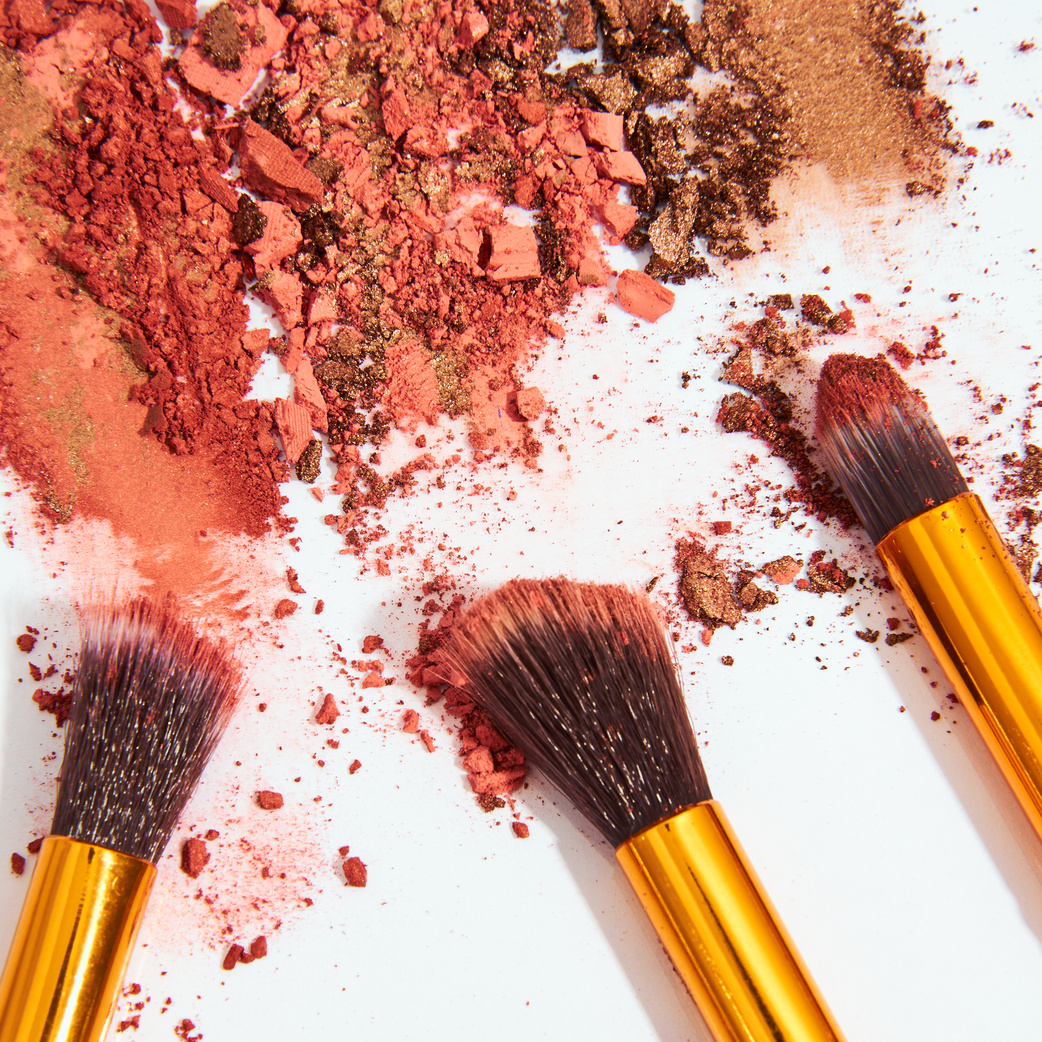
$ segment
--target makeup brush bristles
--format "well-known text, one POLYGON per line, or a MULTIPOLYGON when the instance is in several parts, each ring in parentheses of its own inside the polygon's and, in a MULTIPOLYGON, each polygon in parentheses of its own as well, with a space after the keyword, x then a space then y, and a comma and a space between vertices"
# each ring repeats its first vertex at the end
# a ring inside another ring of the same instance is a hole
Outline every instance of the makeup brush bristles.
POLYGON ((877 543, 891 530, 912 517, 967 491, 967 485, 922 398, 913 392, 885 359, 833 354, 826 362, 818 382, 816 432, 828 469, 851 502, 873 542, 877 543))
POLYGON ((540 581, 514 580, 477 603, 465 616, 447 650, 448 663, 466 679, 465 690, 614 846, 665 817, 711 797, 677 675, 676 664, 659 621, 647 599, 622 586, 583 584, 560 579, 540 581))
POLYGON ((242 683, 239 671, 222 646, 201 636, 166 608, 145 600, 136 600, 120 608, 94 608, 87 616, 70 715, 66 725, 65 749, 52 832, 157 862, 189 798, 225 727, 242 683))

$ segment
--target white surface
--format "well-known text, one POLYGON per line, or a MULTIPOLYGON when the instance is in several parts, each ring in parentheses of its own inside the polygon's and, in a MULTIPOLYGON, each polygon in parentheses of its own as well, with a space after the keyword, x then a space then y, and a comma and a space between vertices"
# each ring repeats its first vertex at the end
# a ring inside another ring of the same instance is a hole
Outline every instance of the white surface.
MULTIPOLYGON (((730 320, 753 317, 752 301, 774 291, 821 292, 831 304, 867 291, 856 334, 833 341, 837 349, 874 353, 897 337, 920 347, 938 323, 949 359, 910 371, 944 431, 971 436, 969 473, 987 499, 1002 452, 1021 451, 1026 388, 1039 379, 1039 191, 1042 48, 1019 54, 1021 40, 1042 41, 1041 18, 1027 2, 990 11, 937 1, 926 8, 932 85, 951 105, 966 142, 981 149, 965 183, 940 201, 896 199, 839 220, 844 203, 819 175, 778 189, 787 217, 769 232, 775 250, 681 289, 675 310, 655 326, 635 322, 594 292, 529 378, 558 410, 553 420, 566 452, 548 435, 542 473, 459 469, 459 487, 391 503, 384 523, 393 535, 411 526, 426 537, 416 558, 394 560, 390 577, 359 573, 303 486, 288 487, 303 549, 260 547, 276 571, 292 563, 311 599, 326 599, 321 619, 302 611, 285 622, 279 650, 259 636, 251 683, 269 711, 240 713, 188 813, 185 830, 221 829, 214 864, 234 865, 237 836, 269 835, 272 861, 308 880, 313 907, 278 906, 281 930, 266 928, 272 908, 238 915, 233 941, 268 933, 269 958, 225 974, 212 914, 203 916, 192 884, 169 856, 129 977, 149 1000, 136 1038, 163 1039, 186 1016, 211 1040, 323 1036, 359 1039, 704 1039, 700 1025, 606 846, 536 775, 518 803, 532 837, 515 840, 507 812, 479 813, 441 719, 403 679, 421 616, 422 555, 432 553, 439 570, 456 547, 462 593, 483 591, 514 575, 570 574, 579 578, 644 584, 658 574, 657 601, 674 601, 673 542, 689 529, 710 536, 709 521, 730 518, 739 531, 711 542, 750 565, 825 548, 862 573, 868 556, 863 540, 811 522, 802 533, 722 503, 749 482, 791 482, 758 442, 714 428, 722 354, 709 353, 730 320), (371 713, 346 712, 340 751, 321 750, 328 733, 310 722, 319 687, 346 699, 350 690, 317 623, 355 659, 368 632, 384 636, 396 685, 365 694, 371 713), (344 888, 336 849, 345 843, 370 866, 366 890, 344 888), (433 755, 396 728, 403 707, 417 708, 439 747, 433 755), (285 814, 262 820, 250 797, 261 786, 286 794, 285 814), (493 486, 490 496, 468 497, 473 481, 493 486), (999 393, 1009 400, 1001 417, 987 413, 999 393), (986 160, 999 147, 1013 154, 1000 165, 986 160), (980 385, 985 404, 975 404, 967 381, 980 385), (945 58, 966 60, 946 74, 945 58)), ((696 628, 671 611, 688 652, 681 661, 710 781, 851 1042, 958 1042, 1037 1038, 1042 1017, 1042 855, 946 690, 919 637, 893 648, 856 641, 852 631, 907 613, 891 598, 868 590, 821 597, 785 588, 777 606, 700 646, 696 628)), ((0 505, 16 546, 0 541, 0 684, 0 857, 47 829, 59 740, 29 698, 33 687, 13 639, 28 624, 44 627, 61 652, 74 639, 69 592, 84 580, 63 565, 63 533, 51 543, 34 533, 26 495, 17 491, 0 505)), ((0 871, 0 949, 5 949, 28 881, 0 871)), ((427 434, 439 459, 448 454, 444 429, 427 434)), ((256 865, 243 867, 243 893, 254 885, 256 865)))

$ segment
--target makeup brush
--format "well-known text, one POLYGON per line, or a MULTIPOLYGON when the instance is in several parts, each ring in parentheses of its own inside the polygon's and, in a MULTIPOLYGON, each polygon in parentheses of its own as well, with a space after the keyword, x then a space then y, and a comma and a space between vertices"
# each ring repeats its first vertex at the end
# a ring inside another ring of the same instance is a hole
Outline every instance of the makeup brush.
POLYGON ((712 798, 682 694, 673 655, 650 602, 625 587, 554 580, 514 580, 475 604, 457 627, 445 653, 453 677, 607 839, 716 1042, 842 1042, 842 1036, 718 804, 712 798))
POLYGON ((1037 835, 1042 839, 1042 612, 979 498, 970 492, 922 397, 910 389, 886 360, 836 354, 826 361, 818 383, 816 431, 828 468, 854 506, 891 578, 1037 835))
POLYGON ((65 749, 51 834, 44 840, 0 983, 0 1042, 96 1042, 106 1035, 156 872, 156 864, 229 719, 241 684, 239 670, 221 646, 202 637, 167 608, 145 600, 136 600, 120 608, 96 608, 88 611, 65 738, 65 749))

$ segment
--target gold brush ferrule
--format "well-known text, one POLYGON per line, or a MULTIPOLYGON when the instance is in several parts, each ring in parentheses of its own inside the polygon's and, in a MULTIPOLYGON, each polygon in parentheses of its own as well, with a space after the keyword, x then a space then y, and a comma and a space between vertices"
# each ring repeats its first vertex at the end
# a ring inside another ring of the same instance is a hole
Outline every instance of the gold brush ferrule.
POLYGON ((637 834, 617 848, 617 858, 716 1042, 844 1042, 842 1035, 717 802, 710 800, 689 808, 637 834))
POLYGON ((1042 612, 978 496, 965 493, 899 525, 882 539, 876 549, 918 626, 1037 835, 1042 839, 1042 612))
POLYGON ((0 1042, 101 1042, 109 1026, 146 904, 157 872, 151 862, 88 843, 55 835, 44 839, 0 983, 0 1042))

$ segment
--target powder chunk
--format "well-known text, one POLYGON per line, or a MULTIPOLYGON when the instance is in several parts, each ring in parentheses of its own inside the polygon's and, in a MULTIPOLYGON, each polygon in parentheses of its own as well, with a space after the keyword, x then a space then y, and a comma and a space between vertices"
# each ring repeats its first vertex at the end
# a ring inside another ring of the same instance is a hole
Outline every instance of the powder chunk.
POLYGON ((52 21, 46 10, 42 0, 9 0, 7 7, 7 13, 10 20, 24 32, 40 36, 49 35, 54 29, 52 21))
POLYGON ((680 568, 679 594, 684 605, 691 617, 712 629, 725 625, 735 627, 742 618, 742 611, 737 601, 725 567, 696 540, 678 543, 677 563, 680 568))
POLYGON ((463 758, 462 765, 466 772, 476 774, 489 773, 494 771, 494 764, 492 755, 489 749, 483 746, 479 746, 463 758))
POLYGON ((516 402, 518 411, 525 420, 532 421, 538 418, 545 408, 545 398, 539 389, 534 387, 520 389, 517 393, 516 402))
POLYGON ((256 290, 259 296, 274 309, 280 321, 286 329, 291 329, 301 324, 303 295, 300 280, 291 273, 282 271, 270 271, 256 284, 256 290))
POLYGON ((379 687, 385 686, 385 681, 381 674, 375 671, 371 671, 365 676, 361 685, 363 689, 379 687))
POLYGON ((244 951, 243 945, 233 943, 227 952, 223 960, 222 965, 223 969, 227 971, 232 970, 239 961, 244 951))
POLYGON ((427 751, 433 753, 437 749, 433 738, 427 730, 421 729, 419 732, 419 737, 427 749, 427 751))
POLYGON ((533 228, 514 225, 504 225, 490 229, 491 253, 485 272, 493 279, 499 281, 540 277, 538 243, 533 228))
POLYGON ((370 654, 379 648, 383 646, 383 638, 377 635, 368 635, 363 638, 362 649, 363 654, 370 654))
POLYGON ((787 585, 793 582, 802 567, 802 561, 798 561, 789 554, 763 565, 762 572, 779 585, 787 585))
POLYGON ((181 856, 181 870, 194 879, 198 877, 211 857, 205 846, 205 842, 200 838, 194 837, 185 841, 182 847, 181 856))
POLYGON ((527 771, 525 766, 509 768, 505 770, 482 773, 469 773, 467 777, 473 791, 480 795, 491 795, 506 794, 512 792, 520 786, 527 771))
POLYGON ((402 724, 402 729, 405 733, 414 734, 418 732, 419 728, 419 717, 417 711, 412 709, 408 709, 403 713, 402 724))
POLYGON ((288 598, 283 598, 278 601, 273 612, 274 619, 282 619, 291 615, 297 611, 298 606, 295 602, 288 598))
POLYGON ((585 139, 589 144, 618 152, 623 151, 624 143, 624 119, 622 115, 594 111, 590 110, 583 113, 581 127, 582 133, 585 139))
POLYGON ((634 270, 626 270, 621 273, 618 279, 616 289, 619 305, 627 312, 637 317, 653 322, 672 309, 675 299, 674 292, 657 282, 645 273, 634 270))
POLYGON ((518 821, 511 822, 512 829, 516 837, 523 839, 528 838, 530 833, 529 826, 525 823, 518 821))
POLYGON ((11 871, 14 875, 19 876, 23 874, 25 866, 25 859, 23 855, 13 852, 10 856, 10 861, 11 871))
POLYGON ((345 877, 345 884, 352 887, 365 887, 367 884, 367 867, 356 855, 348 858, 344 861, 342 866, 345 877))
POLYGON ((254 959, 264 958, 268 953, 267 939, 265 935, 260 935, 251 942, 249 952, 254 959))
POLYGON ((315 721, 321 725, 332 725, 341 714, 334 697, 331 693, 327 693, 325 696, 321 706, 316 714, 315 721))
POLYGON ((283 807, 284 801, 283 797, 280 793, 268 790, 261 790, 256 793, 256 800, 258 804, 262 809, 270 811, 279 809, 283 807))
MULTIPOLYGON (((276 202, 264 201, 257 203, 250 202, 245 209, 255 209, 264 221, 258 223, 259 233, 245 240, 241 234, 236 238, 245 246, 246 252, 252 255, 258 277, 277 267, 281 261, 295 253, 302 241, 300 223, 290 209, 276 202)), ((234 228, 238 228, 240 214, 236 213, 234 228)))
POLYGON ((274 416, 287 460, 291 464, 295 464, 312 439, 311 415, 305 407, 285 399, 276 399, 274 409, 274 416))
POLYGON ((609 234, 615 239, 621 240, 631 231, 636 222, 638 211, 635 206, 620 203, 612 197, 597 205, 596 209, 599 219, 609 234))
POLYGON ((171 29, 182 31, 192 28, 196 25, 198 18, 196 7, 194 0, 157 0, 157 6, 163 18, 171 29))
POLYGON ((20 634, 16 639, 16 644, 20 651, 27 653, 31 652, 35 646, 36 642, 36 637, 29 633, 20 634))
POLYGON ((601 175, 609 178, 613 181, 642 186, 647 183, 647 176, 639 161, 633 153, 626 151, 619 152, 605 152, 596 155, 594 159, 596 169, 601 175))
POLYGON ((486 35, 489 29, 489 24, 484 14, 478 8, 473 8, 462 17, 459 31, 456 40, 460 47, 471 48, 486 35))
POLYGON ((273 200, 285 203, 295 210, 301 211, 323 200, 323 189, 320 180, 296 160, 288 146, 252 120, 246 119, 238 135, 238 145, 243 181, 252 188, 273 200))
MULTIPOLYGON (((235 62, 222 60, 207 39, 207 18, 196 30, 178 63, 187 82, 196 90, 232 106, 237 106, 253 85, 259 72, 285 43, 288 33, 278 18, 265 4, 245 5, 235 18, 241 41, 235 62)), ((185 0, 174 0, 173 6, 185 5, 180 17, 195 20, 194 7, 185 0)), ((233 15, 229 5, 222 3, 221 7, 233 15)), ((171 28, 178 28, 171 22, 171 28)))
POLYGON ((362 765, 360 760, 354 759, 349 766, 349 775, 353 775, 355 773, 360 769, 362 765))

